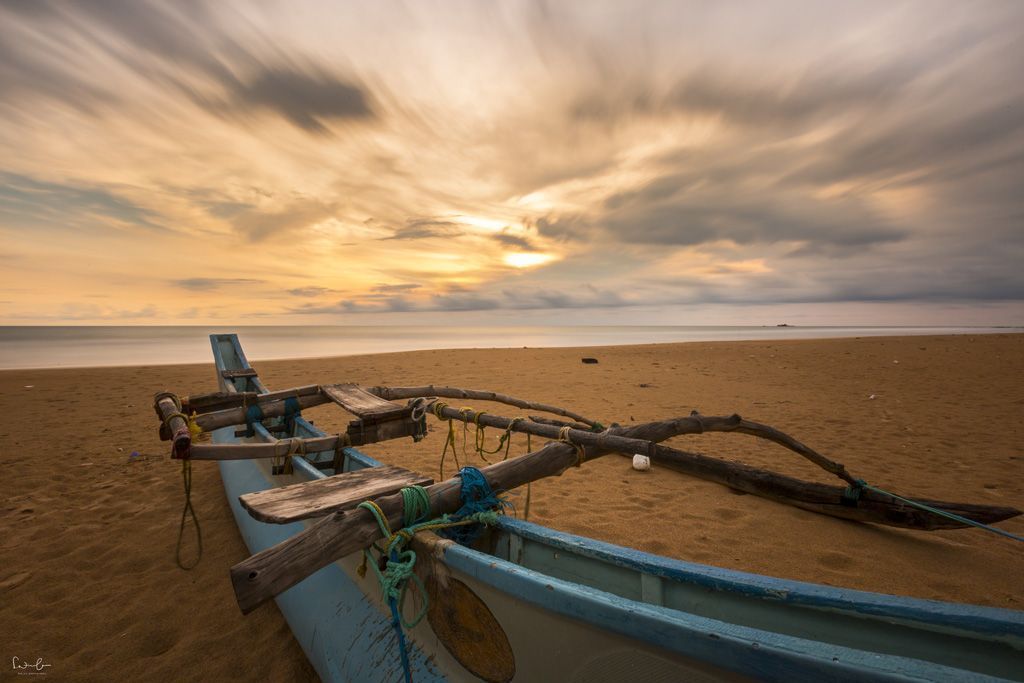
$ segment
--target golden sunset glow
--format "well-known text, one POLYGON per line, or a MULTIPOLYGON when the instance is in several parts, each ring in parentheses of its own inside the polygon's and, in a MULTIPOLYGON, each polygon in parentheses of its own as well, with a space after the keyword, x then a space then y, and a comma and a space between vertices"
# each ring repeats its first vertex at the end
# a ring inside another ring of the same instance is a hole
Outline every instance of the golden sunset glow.
POLYGON ((534 267, 549 262, 553 258, 550 254, 532 253, 510 253, 505 255, 504 262, 516 268, 525 268, 534 267))
POLYGON ((1019 77, 1024 11, 1017 3, 909 3, 891 11, 872 5, 787 2, 764 5, 521 3, 459 5, 278 3, 108 4, 1 4, 0 133, 0 324, 241 322, 285 324, 500 318, 505 310, 530 319, 660 323, 714 311, 715 320, 758 321, 779 309, 876 310, 879 322, 948 322, 948 310, 977 310, 993 321, 1024 322, 1024 232, 1020 230, 1024 83, 1019 77))

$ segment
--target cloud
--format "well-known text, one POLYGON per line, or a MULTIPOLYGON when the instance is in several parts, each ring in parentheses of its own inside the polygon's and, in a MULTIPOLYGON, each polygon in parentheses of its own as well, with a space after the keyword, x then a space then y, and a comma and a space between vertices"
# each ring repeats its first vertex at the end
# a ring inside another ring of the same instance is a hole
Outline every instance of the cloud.
POLYGON ((522 251, 531 252, 536 252, 541 250, 534 242, 524 235, 517 235, 506 232, 502 232, 491 235, 492 239, 505 246, 516 248, 522 251))
POLYGON ((151 230, 164 231, 159 215, 116 194, 108 188, 45 181, 25 175, 0 171, 0 222, 14 226, 55 229, 111 227, 118 228, 142 227, 151 230))
POLYGON ((325 294, 337 291, 333 289, 320 286, 308 286, 304 287, 288 289, 287 292, 293 296, 310 298, 324 295, 325 294))
MULTIPOLYGON (((246 118, 258 111, 273 113, 307 132, 319 135, 330 133, 329 122, 374 119, 370 93, 351 76, 343 76, 308 58, 294 59, 283 48, 259 50, 259 42, 243 43, 237 36, 236 26, 245 20, 211 4, 195 1, 177 4, 129 0, 66 3, 40 1, 11 3, 4 8, 24 27, 44 25, 48 36, 63 35, 67 45, 83 44, 117 62, 121 68, 153 83, 176 89, 212 114, 246 118)), ((0 68, 0 92, 43 95, 89 111, 124 101, 114 88, 95 85, 98 80, 84 77, 71 58, 63 69, 46 51, 66 51, 65 45, 38 40, 31 30, 10 33, 9 49, 0 44, 0 56, 8 59, 9 68, 0 68)))
POLYGON ((336 215, 337 209, 333 204, 309 197, 297 197, 293 199, 285 198, 274 202, 271 208, 256 207, 236 213, 230 219, 231 224, 237 232, 245 236, 252 242, 259 242, 272 237, 279 237, 302 230, 336 215))
POLYGON ((443 292, 437 292, 411 299, 401 290, 393 290, 404 293, 367 296, 360 300, 345 300, 326 305, 307 304, 289 308, 288 313, 302 315, 331 315, 361 313, 422 312, 474 312, 500 310, 525 310, 603 308, 618 308, 647 303, 642 300, 628 301, 615 292, 586 285, 571 294, 554 290, 530 289, 507 289, 497 292, 485 292, 464 288, 455 287, 443 292))
POLYGON ((244 81, 231 81, 231 101, 237 112, 252 108, 261 108, 277 113, 307 131, 320 134, 329 132, 324 122, 341 119, 359 120, 372 118, 372 111, 368 103, 368 94, 354 82, 344 80, 321 69, 300 70, 295 67, 277 66, 262 66, 256 73, 244 81))
POLYGON ((457 237, 463 234, 465 227, 455 222, 430 218, 409 219, 402 227, 394 229, 391 235, 378 239, 385 240, 414 240, 441 237, 457 237))
MULTIPOLYGON (((1000 2, 908 2, 886 10, 860 3, 705 4, 672 2, 512 4, 496 15, 490 5, 421 8, 416 4, 310 6, 299 13, 277 0, 256 4, 138 0, 63 2, 0 2, 0 229, 25 273, 58 269, 42 229, 60 230, 107 252, 109 230, 130 257, 116 268, 191 292, 214 292, 229 313, 265 278, 267 291, 284 293, 295 314, 519 311, 673 305, 680 302, 1017 301, 1024 287, 1024 195, 1019 178, 1024 177, 1024 4, 1000 2), (168 252, 192 260, 185 272, 223 274, 209 263, 235 263, 234 277, 176 278, 163 269, 168 252), (509 251, 551 255, 543 268, 509 268, 509 251), (185 247, 181 234, 203 236, 201 248, 185 247)), ((76 291, 125 294, 110 275, 72 273, 70 256, 61 271, 76 291)), ((144 311, 149 293, 134 291, 125 311, 144 311)), ((38 288, 25 308, 57 306, 38 288)))
POLYGON ((421 284, 409 283, 401 283, 399 284, 378 284, 371 287, 371 291, 375 293, 390 294, 402 292, 409 292, 421 288, 421 284))
POLYGON ((176 280, 172 280, 172 284, 178 287, 189 290, 194 291, 204 292, 217 290, 226 287, 243 285, 262 284, 265 280, 248 278, 216 278, 196 277, 176 280))

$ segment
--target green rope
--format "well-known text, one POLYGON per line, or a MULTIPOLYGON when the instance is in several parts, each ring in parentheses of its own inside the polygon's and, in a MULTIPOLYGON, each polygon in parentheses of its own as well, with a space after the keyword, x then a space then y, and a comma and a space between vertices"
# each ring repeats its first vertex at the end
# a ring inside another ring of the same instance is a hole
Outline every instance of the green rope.
POLYGON ((199 522, 191 501, 191 488, 192 480, 191 461, 186 459, 182 461, 183 484, 185 495, 185 502, 180 523, 175 556, 177 566, 185 571, 190 570, 197 566, 201 559, 203 551, 201 531, 199 522), (198 550, 196 558, 192 563, 187 565, 182 562, 181 557, 182 544, 186 518, 190 512, 196 530, 198 550))
POLYGON ((403 527, 410 527, 419 522, 430 515, 430 502, 429 495, 424 487, 416 485, 400 489, 403 499, 403 527))
POLYGON ((882 489, 868 484, 863 480, 857 480, 855 487, 850 488, 854 490, 862 488, 887 496, 911 506, 949 519, 1015 540, 1024 542, 1024 537, 1017 535, 989 525, 984 524, 960 515, 943 510, 909 499, 905 498, 882 489))
POLYGON ((430 516, 430 501, 426 489, 420 486, 412 486, 401 489, 403 501, 403 529, 392 531, 386 515, 374 501, 364 501, 357 506, 369 511, 375 519, 386 542, 385 547, 372 546, 388 560, 383 571, 370 556, 368 550, 364 550, 363 564, 359 569, 359 574, 364 576, 366 567, 372 568, 381 588, 383 600, 396 603, 401 623, 408 630, 420 623, 429 609, 429 597, 421 580, 414 572, 417 557, 415 551, 405 548, 417 532, 432 531, 475 524, 493 525, 497 522, 499 513, 493 510, 489 510, 466 515, 453 522, 447 513, 436 519, 423 522, 417 521, 430 516), (423 605, 411 621, 406 621, 401 607, 404 603, 410 578, 414 583, 423 605))

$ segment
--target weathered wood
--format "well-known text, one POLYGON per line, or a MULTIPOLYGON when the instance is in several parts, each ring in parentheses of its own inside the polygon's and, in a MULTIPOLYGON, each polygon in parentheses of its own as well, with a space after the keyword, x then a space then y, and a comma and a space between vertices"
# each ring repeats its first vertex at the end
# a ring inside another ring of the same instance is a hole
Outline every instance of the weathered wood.
POLYGON ((416 436, 419 432, 418 422, 408 418, 366 424, 364 420, 350 422, 346 431, 352 446, 359 446, 409 436, 416 436))
MULTIPOLYGON (((373 515, 360 507, 330 514, 296 535, 237 564, 231 570, 231 579, 242 612, 246 614, 330 562, 367 547, 382 537, 373 515)), ((540 478, 557 475, 577 463, 576 449, 564 443, 551 443, 536 452, 489 466, 481 470, 493 490, 508 490, 540 478)), ((460 507, 461 480, 456 477, 427 488, 432 515, 454 512, 460 507)), ((398 493, 375 499, 394 529, 402 524, 402 496, 398 493)))
POLYGON ((565 421, 543 417, 543 416, 530 415, 529 419, 535 423, 559 427, 563 427, 567 426, 573 429, 585 430, 590 429, 588 425, 576 422, 565 421))
MULTIPOLYGON (((247 407, 241 406, 198 415, 195 418, 197 425, 205 431, 209 431, 228 426, 245 424, 247 416, 247 407)), ((282 416, 286 414, 286 406, 285 399, 294 396, 279 396, 275 399, 269 400, 262 400, 258 402, 263 418, 269 418, 282 416)), ((300 410, 326 403, 327 399, 318 393, 312 393, 295 396, 300 410)))
MULTIPOLYGON (((367 547, 381 537, 376 521, 368 511, 358 509, 333 513, 296 535, 243 561, 232 568, 231 576, 237 599, 243 613, 247 613, 330 562, 367 547)), ((577 437, 588 443, 580 449, 568 443, 553 442, 532 453, 480 469, 493 490, 510 490, 539 479, 558 475, 573 466, 615 450, 635 452, 639 443, 649 448, 649 440, 663 440, 673 435, 668 423, 651 423, 620 430, 616 433, 569 430, 566 436, 578 444, 577 437)), ((460 507, 461 478, 455 477, 427 488, 432 514, 452 513, 460 507)), ((376 500, 393 527, 402 523, 402 497, 396 494, 376 500)), ((463 411, 471 419, 487 422, 488 418, 508 424, 510 420, 487 415, 476 416, 472 411, 463 411)), ((555 427, 517 421, 516 426, 522 425, 539 430, 559 432, 555 427)), ((457 415, 461 412, 445 408, 457 415)))
MULTIPOLYGON (((560 474, 571 466, 600 456, 610 451, 672 453, 691 461, 688 472, 734 487, 747 486, 750 492, 785 502, 790 501, 776 486, 779 475, 748 467, 652 444, 682 433, 691 433, 699 427, 704 431, 735 431, 726 428, 740 423, 742 418, 696 418, 692 417, 610 430, 600 433, 570 429, 560 435, 584 446, 581 453, 567 443, 550 443, 539 451, 481 469, 493 490, 509 490, 539 479, 560 474), (639 450, 636 444, 644 444, 648 451, 639 450)), ((232 568, 232 580, 240 607, 246 613, 328 563, 369 545, 380 537, 380 532, 370 513, 358 509, 332 514, 284 542, 255 555, 232 568)), ((433 515, 452 512, 459 507, 460 480, 456 477, 428 488, 433 515)), ((876 521, 904 526, 917 515, 935 516, 923 511, 900 515, 897 507, 890 506, 875 513, 876 521)), ((509 426, 509 419, 444 408, 441 415, 499 426, 509 426)), ((393 526, 401 523, 402 497, 392 495, 376 500, 393 526)), ((996 521, 1018 515, 1020 511, 1009 508, 1000 511, 978 505, 992 515, 985 519, 996 521)), ((559 430, 551 426, 518 421, 511 427, 533 432, 559 430)), ((823 512, 837 508, 834 498, 827 504, 804 500, 805 508, 823 512)))
MULTIPOLYGON (((198 444, 192 445, 190 458, 194 460, 236 460, 270 458, 300 453, 314 453, 333 450, 337 447, 339 436, 329 436, 303 439, 297 437, 281 439, 268 443, 254 443, 232 444, 223 443, 198 444)), ((342 445, 348 445, 346 438, 342 445)))
MULTIPOLYGON (((925 530, 966 528, 966 524, 908 506, 887 496, 864 489, 855 505, 843 504, 844 487, 808 482, 740 463, 684 451, 658 444, 651 455, 655 463, 670 469, 728 486, 733 489, 834 517, 898 527, 925 530)), ((983 523, 990 524, 1017 516, 1022 513, 1015 508, 929 500, 914 498, 918 502, 983 523)))
POLYGON ((282 524, 325 515, 336 511, 354 508, 361 502, 397 492, 407 486, 427 486, 433 483, 431 479, 397 466, 382 466, 362 469, 325 478, 246 494, 239 497, 239 501, 252 517, 263 522, 282 524))
POLYGON ((411 387, 395 387, 379 386, 367 388, 366 391, 389 400, 398 400, 426 397, 451 398, 469 400, 479 400, 499 403, 530 410, 537 410, 566 417, 586 425, 590 428, 598 427, 600 423, 560 407, 546 404, 533 402, 496 392, 435 385, 430 385, 411 387))
POLYGON ((221 371, 221 376, 226 379, 233 379, 253 377, 258 376, 256 370, 252 368, 245 368, 241 369, 229 369, 221 371))
POLYGON ((183 410, 186 414, 203 414, 232 408, 246 404, 253 404, 258 402, 261 395, 256 392, 216 392, 207 394, 191 395, 182 400, 183 410))
POLYGON ((293 397, 313 395, 319 394, 320 390, 319 385, 306 385, 290 389, 262 394, 254 392, 219 392, 190 396, 183 399, 183 412, 190 415, 194 412, 198 415, 252 405, 263 405, 293 397))
POLYGON ((371 424, 403 417, 411 413, 411 407, 398 405, 371 393, 354 384, 321 385, 321 391, 332 401, 359 418, 366 424, 371 424))
POLYGON ((161 425, 167 434, 166 440, 172 440, 172 456, 176 458, 188 458, 191 447, 191 434, 187 420, 183 418, 176 397, 168 392, 162 392, 155 395, 154 400, 154 407, 161 420, 161 425))

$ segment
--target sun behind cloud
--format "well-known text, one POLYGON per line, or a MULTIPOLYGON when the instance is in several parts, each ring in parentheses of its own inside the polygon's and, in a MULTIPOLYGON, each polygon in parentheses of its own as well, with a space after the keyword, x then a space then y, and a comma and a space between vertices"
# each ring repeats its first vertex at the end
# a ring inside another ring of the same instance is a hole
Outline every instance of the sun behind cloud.
POLYGON ((555 258, 552 254, 529 252, 515 252, 504 255, 504 262, 513 267, 523 269, 539 266, 550 262, 555 258))

